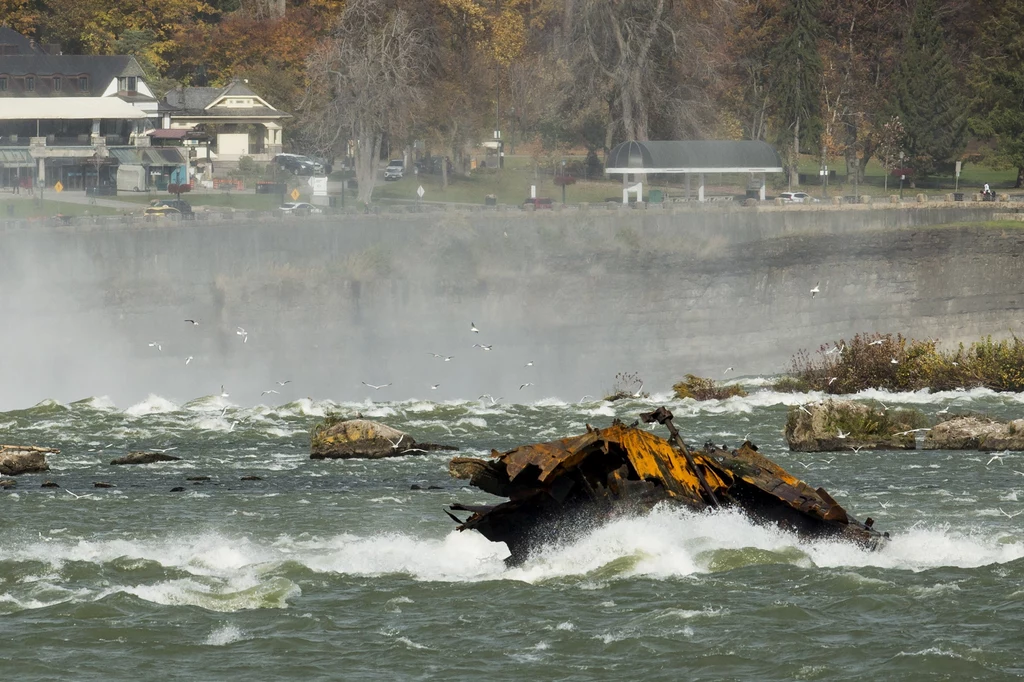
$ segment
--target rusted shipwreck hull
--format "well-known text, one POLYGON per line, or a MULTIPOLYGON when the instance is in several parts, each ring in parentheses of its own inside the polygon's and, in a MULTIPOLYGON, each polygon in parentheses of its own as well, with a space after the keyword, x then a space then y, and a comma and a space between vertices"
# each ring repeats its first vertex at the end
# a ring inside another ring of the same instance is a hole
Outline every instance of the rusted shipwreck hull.
POLYGON ((454 458, 448 465, 453 476, 470 480, 475 487, 510 500, 494 506, 452 504, 447 514, 459 524, 458 530, 476 530, 493 542, 505 542, 511 553, 505 563, 515 566, 524 562, 533 548, 554 542, 570 540, 617 516, 645 511, 666 500, 700 510, 718 506, 738 507, 757 522, 770 523, 807 537, 833 537, 876 549, 889 536, 874 530, 871 518, 862 523, 854 518, 822 488, 813 489, 764 456, 749 441, 731 452, 707 443, 702 451, 690 451, 681 441, 666 408, 642 415, 644 421, 663 423, 669 428, 672 442, 639 428, 616 421, 612 426, 554 442, 522 446, 504 453, 492 452, 492 459, 454 458), (472 512, 462 521, 452 511, 472 512))

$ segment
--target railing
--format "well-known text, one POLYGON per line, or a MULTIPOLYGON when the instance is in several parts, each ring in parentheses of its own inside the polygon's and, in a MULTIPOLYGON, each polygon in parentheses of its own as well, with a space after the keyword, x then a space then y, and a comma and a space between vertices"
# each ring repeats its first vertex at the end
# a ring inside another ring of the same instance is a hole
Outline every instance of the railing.
POLYGON ((73 137, 69 136, 65 137, 52 136, 47 136, 46 141, 47 146, 56 146, 60 147, 75 146, 93 146, 91 135, 87 134, 81 134, 73 137))

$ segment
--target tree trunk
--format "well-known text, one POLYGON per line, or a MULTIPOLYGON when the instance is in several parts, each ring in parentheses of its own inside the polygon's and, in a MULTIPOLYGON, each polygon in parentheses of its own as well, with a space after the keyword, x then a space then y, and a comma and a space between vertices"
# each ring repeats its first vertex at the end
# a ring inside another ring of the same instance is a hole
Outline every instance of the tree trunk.
POLYGON ((795 122, 794 129, 793 157, 790 175, 790 189, 799 187, 799 174, 798 170, 799 166, 799 140, 800 120, 798 116, 795 122))
POLYGON ((1024 166, 1020 166, 1018 169, 1018 173, 1016 181, 1015 188, 1021 188, 1024 184, 1024 166))
POLYGON ((381 144, 381 134, 377 132, 364 132, 357 137, 355 166, 358 189, 357 200, 366 205, 371 204, 373 190, 375 185, 377 168, 381 144))

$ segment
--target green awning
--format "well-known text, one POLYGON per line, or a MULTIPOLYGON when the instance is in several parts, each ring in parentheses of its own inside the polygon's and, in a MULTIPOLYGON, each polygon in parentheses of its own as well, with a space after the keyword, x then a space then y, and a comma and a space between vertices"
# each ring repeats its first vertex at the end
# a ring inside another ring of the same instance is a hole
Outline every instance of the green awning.
POLYGON ((147 163, 135 148, 108 148, 110 156, 117 160, 119 165, 143 165, 147 163))
POLYGON ((27 149, 16 149, 0 147, 0 165, 10 168, 13 167, 34 167, 35 161, 27 149))

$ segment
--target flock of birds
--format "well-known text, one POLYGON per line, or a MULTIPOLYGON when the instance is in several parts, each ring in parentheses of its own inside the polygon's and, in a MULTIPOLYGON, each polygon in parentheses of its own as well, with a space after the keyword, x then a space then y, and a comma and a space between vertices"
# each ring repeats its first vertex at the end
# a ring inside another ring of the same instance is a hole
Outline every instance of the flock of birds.
MULTIPOLYGON (((361 380, 361 384, 376 391, 392 386, 392 382, 376 384, 361 380)), ((243 344, 248 342, 249 331, 238 325, 235 331, 236 335, 240 337, 243 344)), ((454 356, 428 352, 427 354, 446 363, 454 360, 454 356)), ((472 348, 480 348, 484 352, 493 350, 493 344, 474 343, 472 348)), ((159 352, 163 352, 163 344, 158 341, 150 341, 147 346, 155 349, 159 352)), ((491 406, 504 398, 495 398, 488 394, 480 395, 479 400, 489 399, 491 406)), ((266 389, 261 392, 261 397, 266 395, 279 394, 278 389, 266 389)), ((519 385, 519 391, 535 385, 533 381, 526 381, 519 385)), ((194 327, 200 326, 199 320, 188 318, 183 321, 194 327)), ((475 334, 479 334, 481 330, 471 321, 469 330, 475 334)), ((187 366, 195 359, 193 355, 188 355, 183 362, 187 366)), ((229 397, 222 383, 219 396, 225 398, 229 397)), ((279 388, 289 384, 291 380, 276 381, 279 388)), ((530 360, 523 365, 524 369, 534 367, 534 361, 530 360)), ((430 390, 436 390, 440 388, 440 383, 430 384, 430 390)), ((592 396, 583 396, 580 402, 592 396)), ((640 397, 640 390, 634 396, 640 397)))

